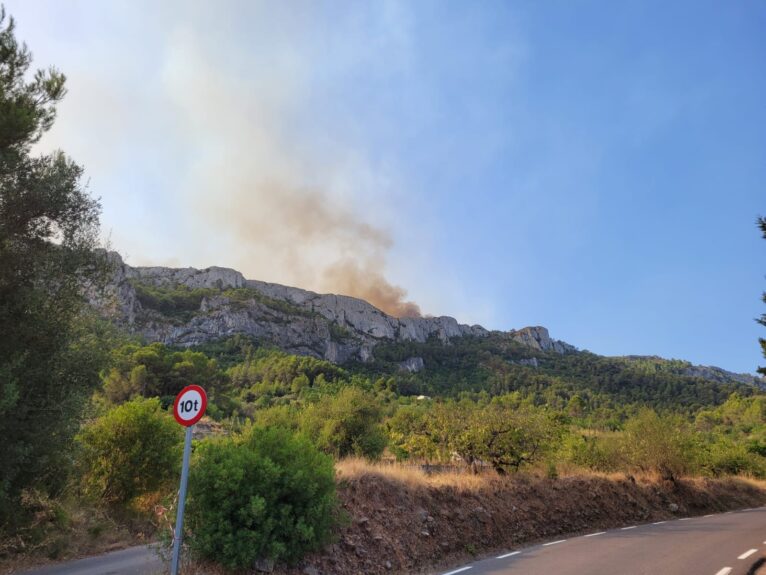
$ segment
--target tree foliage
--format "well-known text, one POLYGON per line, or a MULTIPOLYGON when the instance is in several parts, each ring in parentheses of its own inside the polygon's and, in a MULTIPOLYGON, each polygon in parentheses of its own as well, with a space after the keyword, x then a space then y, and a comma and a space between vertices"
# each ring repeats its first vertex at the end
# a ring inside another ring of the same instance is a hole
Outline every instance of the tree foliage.
POLYGON ((182 429, 167 412, 163 411, 158 399, 145 399, 140 397, 112 409, 104 415, 85 425, 77 437, 81 450, 81 481, 86 493, 90 496, 108 503, 124 504, 136 497, 159 489, 176 479, 180 460, 180 447, 182 439, 182 429))
POLYGON ((689 414, 702 408, 720 404, 733 392, 747 394, 755 391, 751 385, 729 382, 717 382, 685 374, 691 363, 657 358, 621 358, 605 357, 587 352, 561 354, 535 350, 512 340, 505 334, 494 333, 484 337, 456 337, 446 345, 441 341, 382 343, 375 348, 375 362, 346 366, 347 371, 363 374, 370 378, 394 377, 394 387, 401 395, 457 397, 464 393, 474 394, 484 392, 492 396, 519 392, 536 404, 563 410, 576 395, 578 417, 599 418, 601 412, 610 420, 614 414, 627 414, 625 408, 635 404, 646 405, 658 410, 669 408, 689 414), (426 368, 418 373, 402 373, 398 364, 409 357, 422 357, 426 368), (538 367, 532 367, 523 363, 535 357, 538 367))
POLYGON ((557 445, 562 435, 562 426, 543 409, 527 406, 513 406, 499 402, 482 405, 466 401, 441 403, 415 408, 402 408, 387 424, 397 453, 428 459, 445 461, 457 457, 476 472, 481 465, 487 465, 500 474, 518 470, 523 466, 537 462, 557 445))
POLYGON ((382 410, 380 405, 372 395, 354 387, 346 387, 334 396, 326 396, 316 403, 310 405, 299 414, 300 429, 310 437, 320 449, 339 458, 350 455, 355 455, 374 459, 380 456, 387 444, 387 439, 381 425, 382 410))
POLYGON ((626 422, 623 440, 625 457, 629 467, 645 472, 658 472, 663 479, 674 480, 693 469, 696 462, 693 460, 694 448, 694 439, 690 432, 689 425, 680 416, 661 415, 647 408, 640 411, 637 415, 626 422))
POLYGON ((321 453, 308 440, 285 429, 254 427, 241 437, 221 438, 203 443, 196 454, 190 476, 187 522, 191 534, 188 540, 192 549, 198 556, 218 562, 229 568, 251 568, 257 559, 293 561, 327 541, 333 524, 336 504, 333 463, 331 458, 321 453))
POLYGON ((166 404, 186 385, 196 384, 201 386, 212 395, 219 391, 225 380, 225 376, 218 368, 217 361, 198 351, 173 349, 158 342, 149 345, 127 344, 115 348, 111 355, 111 367, 104 377, 103 393, 110 402, 120 403, 137 396, 163 398, 166 404))
POLYGON ((0 527, 13 517, 21 490, 32 486, 55 491, 66 476, 67 455, 83 401, 98 382, 97 352, 85 348, 101 343, 88 337, 81 312, 84 304, 83 285, 98 280, 103 259, 96 252, 100 205, 86 193, 81 183, 82 169, 60 152, 33 157, 30 149, 52 125, 57 104, 65 95, 65 76, 54 69, 38 70, 29 76, 32 57, 27 48, 16 39, 14 21, 0 12, 0 326, 0 434, 3 438, 0 471, 0 527))

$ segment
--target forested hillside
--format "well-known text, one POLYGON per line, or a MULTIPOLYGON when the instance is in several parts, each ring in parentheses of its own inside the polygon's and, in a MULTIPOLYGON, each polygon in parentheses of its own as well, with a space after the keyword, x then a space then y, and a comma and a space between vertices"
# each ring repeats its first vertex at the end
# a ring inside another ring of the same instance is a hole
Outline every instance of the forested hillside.
POLYGON ((211 396, 209 415, 225 428, 236 430, 251 425, 285 428, 309 437, 316 446, 337 458, 353 455, 493 469, 502 474, 541 464, 553 470, 562 465, 579 466, 597 471, 654 470, 672 478, 687 473, 721 474, 746 472, 760 476, 766 472, 766 398, 756 386, 733 382, 723 383, 682 375, 687 363, 645 358, 606 358, 585 352, 567 353, 541 352, 500 335, 478 338, 456 338, 450 341, 379 345, 375 361, 340 365, 308 356, 291 355, 265 344, 240 336, 190 349, 127 342, 115 348, 94 405, 103 413, 138 396, 159 398, 163 407, 169 406, 175 394, 186 384, 201 384, 211 396))
POLYGON ((62 152, 35 156, 36 145, 53 124, 57 103, 65 96, 65 76, 54 69, 33 71, 29 50, 15 38, 15 24, 0 12, 0 372, 0 561, 25 553, 51 558, 102 550, 114 544, 145 542, 173 531, 183 431, 170 413, 173 400, 186 385, 201 385, 208 397, 206 417, 195 426, 186 541, 194 557, 249 571, 256 562, 294 561, 328 543, 345 520, 336 496, 336 473, 345 457, 445 470, 460 476, 482 475, 501 490, 509 487, 508 477, 528 472, 552 482, 564 474, 582 476, 619 472, 635 483, 635 475, 655 478, 672 491, 685 476, 766 476, 766 397, 762 379, 655 357, 603 357, 551 338, 540 325, 502 332, 461 324, 451 317, 393 317, 361 299, 250 280, 230 268, 131 267, 99 244, 100 203, 88 194, 82 168, 62 152))

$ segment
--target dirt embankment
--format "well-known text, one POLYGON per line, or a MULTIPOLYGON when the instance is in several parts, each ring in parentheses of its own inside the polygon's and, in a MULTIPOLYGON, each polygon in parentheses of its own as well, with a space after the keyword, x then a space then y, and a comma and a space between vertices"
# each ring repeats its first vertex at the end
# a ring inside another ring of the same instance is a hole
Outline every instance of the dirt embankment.
POLYGON ((633 479, 621 475, 607 476, 587 475, 553 479, 524 475, 507 478, 458 475, 429 477, 414 472, 351 463, 340 467, 339 496, 349 523, 340 530, 337 542, 291 569, 277 569, 275 573, 294 575, 337 575, 429 572, 439 567, 452 565, 492 551, 506 550, 558 535, 611 528, 631 524, 717 512, 766 504, 766 484, 742 479, 686 479, 676 483, 647 478, 633 479))

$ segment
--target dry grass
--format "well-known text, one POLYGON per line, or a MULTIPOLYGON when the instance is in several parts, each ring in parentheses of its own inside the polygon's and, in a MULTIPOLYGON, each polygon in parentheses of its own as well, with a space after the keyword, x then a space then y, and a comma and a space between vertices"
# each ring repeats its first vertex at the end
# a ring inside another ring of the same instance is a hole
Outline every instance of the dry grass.
POLYGON ((737 480, 746 483, 755 487, 766 491, 766 480, 763 479, 759 479, 749 475, 740 475, 733 477, 737 480))
MULTIPOLYGON (((412 487, 455 487, 462 491, 474 491, 486 488, 498 482, 513 481, 521 481, 532 478, 541 479, 547 477, 548 469, 544 466, 532 467, 522 472, 501 476, 491 470, 486 469, 478 474, 472 474, 466 467, 464 471, 441 471, 428 473, 418 466, 396 463, 371 462, 361 458, 352 457, 336 462, 336 472, 338 479, 357 479, 364 476, 377 476, 412 487)), ((567 463, 557 465, 558 478, 596 478, 614 481, 624 481, 628 476, 623 472, 599 472, 567 463)), ((656 483, 660 477, 652 474, 639 474, 633 476, 635 480, 644 483, 656 483)))
MULTIPOLYGON (((371 462, 362 458, 351 457, 335 462, 336 475, 339 480, 352 480, 367 476, 374 476, 411 487, 454 487, 461 491, 477 491, 489 487, 498 482, 513 481, 523 481, 530 478, 541 479, 546 477, 547 469, 543 466, 533 467, 525 471, 505 476, 500 476, 492 470, 485 470, 478 474, 472 474, 467 468, 463 471, 443 471, 428 473, 419 466, 392 462, 371 462)), ((629 474, 623 471, 607 472, 596 471, 569 463, 562 463, 557 466, 558 478, 594 478, 617 482, 630 479, 642 484, 659 484, 664 481, 658 473, 646 472, 629 474)), ((729 478, 766 491, 766 481, 743 475, 729 478)), ((684 481, 700 485, 713 479, 706 477, 684 477, 684 481)), ((727 478, 719 478, 715 481, 725 481, 727 478)))
POLYGON ((356 479, 366 476, 377 476, 398 483, 417 488, 432 487, 452 487, 462 491, 476 491, 487 488, 491 483, 503 480, 494 471, 487 471, 474 475, 467 470, 463 472, 457 471, 447 471, 429 474, 417 466, 394 463, 375 463, 359 458, 347 458, 336 463, 336 472, 338 479, 356 479))

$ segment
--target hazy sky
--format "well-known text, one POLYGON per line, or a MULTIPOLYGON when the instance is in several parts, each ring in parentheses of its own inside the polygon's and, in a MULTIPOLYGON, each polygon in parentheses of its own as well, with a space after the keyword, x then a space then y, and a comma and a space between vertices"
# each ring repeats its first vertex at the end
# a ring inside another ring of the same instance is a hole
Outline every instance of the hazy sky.
POLYGON ((155 2, 4 0, 40 67, 55 65, 68 75, 69 92, 43 148, 60 147, 85 166, 91 192, 102 198, 104 231, 130 264, 236 267, 250 278, 363 295, 384 302, 415 301, 424 312, 500 329, 545 324, 553 336, 600 354, 656 354, 748 372, 765 363, 756 340, 766 332, 753 321, 765 309, 759 298, 766 285, 766 243, 755 228, 755 217, 766 212, 766 3, 760 1, 444 2, 155 2))

